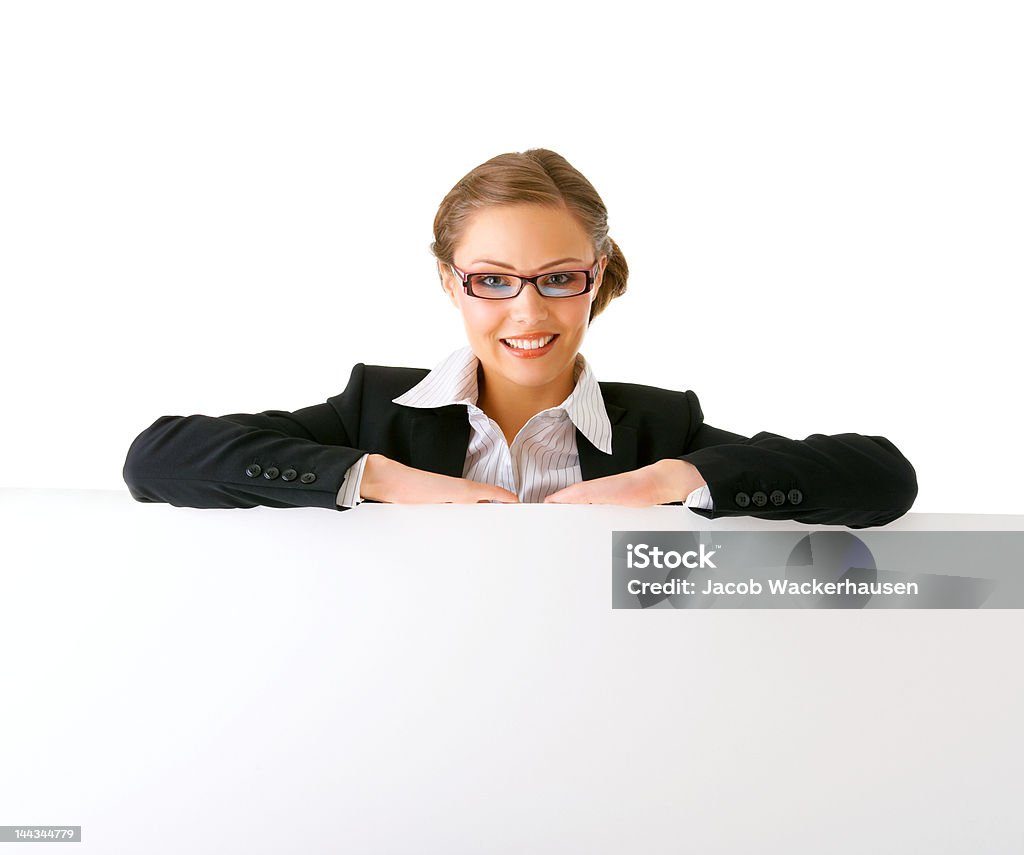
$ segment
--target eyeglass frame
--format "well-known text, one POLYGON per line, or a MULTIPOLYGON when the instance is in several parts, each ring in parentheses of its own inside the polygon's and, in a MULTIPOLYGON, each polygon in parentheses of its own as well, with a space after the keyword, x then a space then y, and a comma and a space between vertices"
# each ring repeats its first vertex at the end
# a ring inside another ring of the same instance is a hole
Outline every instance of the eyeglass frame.
POLYGON ((517 298, 527 283, 532 284, 541 297, 549 297, 541 292, 537 280, 544 276, 565 273, 584 273, 587 278, 585 289, 576 294, 565 296, 551 296, 550 299, 564 299, 581 296, 591 291, 596 280, 596 272, 600 265, 600 258, 595 261, 590 269, 578 270, 559 270, 547 271, 531 277, 520 276, 516 274, 504 273, 493 271, 485 271, 468 273, 459 269, 452 263, 447 264, 459 278, 463 288, 468 295, 478 299, 492 300, 504 300, 517 298), (477 275, 489 275, 504 276, 519 279, 519 287, 514 294, 502 297, 486 297, 472 293, 468 277, 477 275))

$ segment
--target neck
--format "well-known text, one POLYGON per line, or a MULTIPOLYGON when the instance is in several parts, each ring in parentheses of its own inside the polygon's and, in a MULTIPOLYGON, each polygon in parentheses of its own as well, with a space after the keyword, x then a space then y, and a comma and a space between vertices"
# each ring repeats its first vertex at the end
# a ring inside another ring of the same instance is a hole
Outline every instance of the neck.
POLYGON ((575 387, 574 372, 574 362, 564 374, 551 383, 540 387, 524 387, 513 384, 502 378, 487 378, 481 369, 478 373, 478 398, 477 405, 484 413, 498 424, 510 445, 521 428, 536 414, 561 404, 572 392, 575 387))

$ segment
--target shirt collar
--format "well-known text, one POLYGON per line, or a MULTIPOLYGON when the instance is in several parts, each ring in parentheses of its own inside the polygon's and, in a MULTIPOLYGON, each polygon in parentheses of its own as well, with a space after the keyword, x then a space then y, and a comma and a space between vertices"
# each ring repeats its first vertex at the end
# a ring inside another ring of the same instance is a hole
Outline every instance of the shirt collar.
MULTIPOLYGON (((470 412, 477 411, 478 390, 477 375, 479 361, 470 346, 465 346, 447 356, 417 384, 397 398, 392 403, 419 408, 429 408, 460 404, 466 404, 470 412)), ((588 362, 581 353, 577 353, 574 369, 575 387, 568 397, 554 409, 564 410, 572 422, 596 448, 607 454, 612 454, 612 429, 598 381, 588 362)))

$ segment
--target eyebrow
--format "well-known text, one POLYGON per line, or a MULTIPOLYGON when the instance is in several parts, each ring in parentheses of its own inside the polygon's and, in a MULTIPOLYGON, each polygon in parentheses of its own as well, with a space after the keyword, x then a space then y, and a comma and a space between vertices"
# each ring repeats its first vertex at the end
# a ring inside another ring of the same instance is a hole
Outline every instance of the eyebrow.
MULTIPOLYGON (((540 270, 545 270, 550 267, 569 262, 579 263, 583 264, 582 259, 569 257, 551 261, 541 266, 540 270)), ((510 270, 515 269, 510 265, 487 259, 479 259, 471 262, 472 265, 481 264, 488 264, 493 266, 510 270)))

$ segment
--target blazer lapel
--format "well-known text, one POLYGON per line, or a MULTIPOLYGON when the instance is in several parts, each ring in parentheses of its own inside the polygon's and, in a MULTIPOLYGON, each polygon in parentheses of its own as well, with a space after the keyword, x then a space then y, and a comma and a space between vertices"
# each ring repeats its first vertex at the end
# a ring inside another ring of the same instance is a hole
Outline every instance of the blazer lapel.
POLYGON ((434 409, 423 410, 412 418, 410 439, 411 465, 416 468, 455 477, 462 477, 469 443, 470 428, 467 410, 464 405, 453 405, 434 409))
POLYGON ((582 480, 589 480, 630 471, 637 468, 637 434, 636 429, 619 423, 626 411, 623 407, 604 402, 612 428, 612 455, 606 454, 595 447, 580 430, 576 428, 576 436, 582 480))

